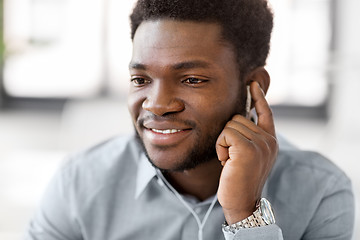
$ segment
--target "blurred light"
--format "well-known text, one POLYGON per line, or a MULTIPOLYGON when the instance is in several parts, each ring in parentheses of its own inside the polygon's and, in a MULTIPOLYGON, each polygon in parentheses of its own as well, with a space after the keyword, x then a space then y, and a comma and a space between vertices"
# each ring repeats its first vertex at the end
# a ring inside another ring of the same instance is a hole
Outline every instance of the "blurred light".
POLYGON ((26 97, 66 97, 87 96, 97 94, 101 80, 101 14, 102 0, 73 0, 69 1, 49 0, 5 0, 5 40, 7 56, 4 71, 4 84, 7 91, 11 96, 26 97))
POLYGON ((271 78, 271 86, 269 90, 269 101, 273 104, 281 104, 311 106, 317 106, 322 104, 326 101, 328 94, 328 80, 327 72, 328 68, 331 32, 330 11, 330 0, 270 0, 275 13, 274 25, 274 29, 272 37, 271 50, 267 65, 271 78))
POLYGON ((5 184, 2 180, 1 189, 2 201, 7 201, 20 206, 33 206, 37 204, 48 183, 66 154, 65 152, 57 151, 51 151, 28 149, 16 149, 19 151, 3 156, 7 161, 0 161, 1 171, 1 179, 6 180, 12 183, 11 185, 5 184), (24 184, 24 180, 26 180, 26 184, 24 184))
MULTIPOLYGON (((129 14, 136 0, 121 1, 109 0, 5 0, 5 38, 7 49, 7 55, 4 73, 4 83, 7 91, 11 96, 26 97, 82 97, 95 96, 105 87, 109 95, 124 95, 127 91, 129 75, 128 66, 131 56, 131 46, 129 22, 129 14)), ((275 13, 274 31, 272 37, 271 50, 267 65, 272 81, 268 96, 271 104, 281 104, 311 106, 317 106, 322 104, 327 100, 328 92, 328 67, 331 32, 330 17, 330 0, 270 0, 275 13)))

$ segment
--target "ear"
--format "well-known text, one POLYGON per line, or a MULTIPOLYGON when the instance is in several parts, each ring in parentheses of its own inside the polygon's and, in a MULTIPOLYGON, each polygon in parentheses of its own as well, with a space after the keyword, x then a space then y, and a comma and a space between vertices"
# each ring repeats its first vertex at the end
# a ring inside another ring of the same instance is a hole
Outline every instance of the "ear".
POLYGON ((252 71, 247 75, 246 82, 247 85, 254 81, 258 82, 260 86, 266 95, 270 84, 270 77, 267 71, 264 67, 258 67, 252 71))

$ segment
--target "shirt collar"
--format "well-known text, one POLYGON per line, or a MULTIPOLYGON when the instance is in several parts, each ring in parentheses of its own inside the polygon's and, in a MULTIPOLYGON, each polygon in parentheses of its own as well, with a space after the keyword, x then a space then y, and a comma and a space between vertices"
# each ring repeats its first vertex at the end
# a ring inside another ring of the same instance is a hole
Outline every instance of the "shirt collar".
POLYGON ((138 165, 137 176, 136 180, 135 199, 137 199, 145 189, 150 181, 152 180, 152 178, 156 176, 156 171, 154 167, 152 166, 145 155, 146 154, 141 154, 140 161, 139 159, 138 165))

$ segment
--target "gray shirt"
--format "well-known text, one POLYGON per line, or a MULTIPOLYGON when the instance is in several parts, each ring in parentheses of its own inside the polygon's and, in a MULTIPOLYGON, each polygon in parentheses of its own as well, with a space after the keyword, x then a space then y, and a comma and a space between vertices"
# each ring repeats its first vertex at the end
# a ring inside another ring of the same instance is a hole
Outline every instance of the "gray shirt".
POLYGON ((350 182, 346 175, 332 163, 317 153, 298 150, 290 145, 280 137, 279 141, 280 145, 279 155, 264 187, 263 194, 272 204, 277 223, 269 226, 238 230, 236 234, 223 232, 221 226, 225 219, 220 205, 217 201, 209 214, 201 232, 196 218, 203 220, 214 198, 200 202, 190 196, 181 196, 182 200, 166 184, 148 161, 133 136, 114 138, 70 158, 61 168, 54 177, 46 191, 42 203, 30 223, 24 239, 31 240, 112 240, 129 239, 172 240, 182 239, 186 240, 197 239, 200 231, 204 240, 233 239, 291 239, 351 239, 354 221, 354 200, 350 182))

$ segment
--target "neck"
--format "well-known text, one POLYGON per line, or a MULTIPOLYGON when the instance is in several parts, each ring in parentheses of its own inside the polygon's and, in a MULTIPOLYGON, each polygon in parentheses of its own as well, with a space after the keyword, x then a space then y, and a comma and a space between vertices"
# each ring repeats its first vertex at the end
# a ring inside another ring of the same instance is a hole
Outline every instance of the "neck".
POLYGON ((164 174, 166 178, 179 193, 191 195, 202 201, 216 194, 218 188, 220 176, 222 168, 219 160, 215 159, 213 160, 202 164, 193 169, 183 171, 179 172, 168 172, 164 174))

